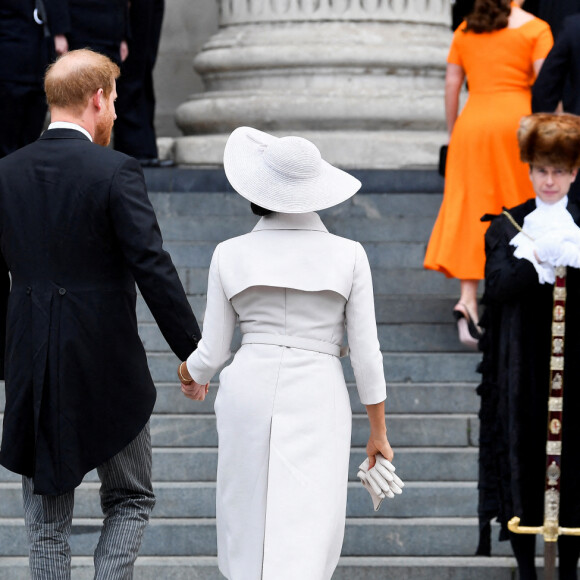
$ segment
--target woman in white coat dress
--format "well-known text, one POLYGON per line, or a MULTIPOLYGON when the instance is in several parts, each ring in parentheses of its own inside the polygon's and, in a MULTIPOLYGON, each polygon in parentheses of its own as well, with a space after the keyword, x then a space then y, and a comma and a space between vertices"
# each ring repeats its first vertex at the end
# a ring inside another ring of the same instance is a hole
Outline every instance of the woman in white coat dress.
POLYGON ((251 233, 219 243, 211 261, 202 341, 179 370, 183 392, 192 399, 204 399, 209 379, 228 361, 235 322, 239 320, 243 341, 232 362, 220 373, 220 386, 215 404, 219 442, 216 509, 219 570, 230 580, 330 580, 339 559, 344 533, 351 430, 351 409, 339 356, 346 324, 352 364, 360 399, 366 406, 372 432, 366 449, 372 466, 379 451, 390 461, 394 455, 386 436, 384 405, 386 390, 382 357, 377 337, 371 275, 367 255, 359 243, 329 234, 315 211, 326 208, 350 198, 360 187, 360 181, 323 161, 316 146, 300 137, 277 138, 246 126, 232 132, 224 152, 224 169, 233 188, 265 214, 251 233))

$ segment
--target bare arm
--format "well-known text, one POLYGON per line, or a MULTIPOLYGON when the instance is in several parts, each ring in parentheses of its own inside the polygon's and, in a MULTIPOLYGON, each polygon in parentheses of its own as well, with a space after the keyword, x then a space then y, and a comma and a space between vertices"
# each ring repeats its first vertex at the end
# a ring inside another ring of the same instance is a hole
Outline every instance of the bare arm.
POLYGON ((446 71, 445 88, 445 109, 448 133, 450 137, 459 112, 459 97, 462 85, 465 78, 465 73, 462 67, 456 64, 448 63, 446 71))
POLYGON ((375 463, 375 455, 380 452, 387 460, 392 461, 394 454, 387 438, 387 432, 385 418, 385 409, 384 400, 382 402, 370 405, 366 405, 366 409, 370 425, 370 436, 367 444, 366 451, 369 458, 369 469, 373 467, 375 463))
POLYGON ((535 76, 535 78, 537 78, 540 72, 542 66, 545 60, 546 59, 539 59, 533 62, 533 68, 535 76))

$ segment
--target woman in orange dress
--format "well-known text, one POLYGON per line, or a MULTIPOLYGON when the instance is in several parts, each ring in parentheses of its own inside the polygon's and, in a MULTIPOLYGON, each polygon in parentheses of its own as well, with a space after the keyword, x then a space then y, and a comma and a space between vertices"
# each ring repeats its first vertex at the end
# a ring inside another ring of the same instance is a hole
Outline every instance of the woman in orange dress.
POLYGON ((450 136, 443 201, 426 252, 424 267, 460 280, 460 298, 454 309, 461 341, 475 348, 479 337, 477 305, 478 282, 483 278, 485 257, 484 250, 484 235, 488 225, 479 220, 486 213, 500 213, 503 207, 513 207, 534 196, 526 165, 520 161, 516 135, 521 116, 531 114, 531 87, 553 43, 551 31, 546 23, 521 9, 516 3, 509 0, 477 0, 473 11, 455 32, 449 53, 446 75, 445 104, 447 123, 450 136), (458 116, 460 90, 467 76, 469 96, 463 109, 458 116))

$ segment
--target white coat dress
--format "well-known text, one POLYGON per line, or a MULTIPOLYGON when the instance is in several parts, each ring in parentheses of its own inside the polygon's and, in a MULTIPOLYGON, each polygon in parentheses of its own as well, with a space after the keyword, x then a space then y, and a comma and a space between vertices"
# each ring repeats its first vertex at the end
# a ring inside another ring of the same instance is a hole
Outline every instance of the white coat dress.
POLYGON ((220 373, 220 385, 215 405, 219 443, 216 512, 219 569, 229 580, 330 580, 338 561, 344 534, 351 427, 351 410, 339 355, 346 323, 351 359, 359 395, 363 405, 384 401, 386 394, 382 357, 377 337, 371 275, 367 256, 359 243, 329 234, 317 214, 273 214, 261 218, 252 232, 217 245, 210 267, 203 337, 196 351, 187 360, 187 368, 195 380, 203 385, 228 361, 235 324, 238 318, 243 341, 231 364, 220 373))

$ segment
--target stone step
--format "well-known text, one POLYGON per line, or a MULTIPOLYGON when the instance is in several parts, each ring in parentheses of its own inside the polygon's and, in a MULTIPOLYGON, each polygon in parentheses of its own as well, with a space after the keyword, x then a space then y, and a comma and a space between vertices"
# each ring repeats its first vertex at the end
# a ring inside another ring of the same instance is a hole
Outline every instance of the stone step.
MULTIPOLYGON (((395 446, 395 463, 397 470, 405 481, 450 482, 473 481, 477 480, 477 447, 421 447, 415 448, 395 446)), ((153 481, 158 482, 215 482, 217 466, 217 448, 186 448, 153 448, 153 481)), ((349 471, 349 480, 356 481, 357 468, 366 456, 363 447, 353 447, 351 451, 349 471)), ((0 466, 0 482, 20 482, 20 476, 11 472, 0 466)), ((92 471, 85 476, 85 481, 92 482, 98 481, 96 471, 92 471)))
MULTIPOLYGON (((445 556, 472 556, 478 541, 478 523, 476 518, 354 518, 347 520, 342 555, 347 556, 445 556)), ((157 518, 151 520, 144 537, 140 553, 144 556, 216 556, 215 520, 210 518, 191 518, 173 519, 157 518)), ((19 518, 0 519, 0 542, 3 556, 26 556, 28 549, 23 520, 19 518)), ((101 519, 74 519, 71 537, 72 554, 86 556, 93 553, 101 526, 101 519)), ((496 555, 510 555, 510 547, 507 542, 497 543, 497 527, 493 526, 492 553, 496 555)), ((542 541, 538 541, 537 550, 540 555, 542 541)))
MULTIPOLYGON (((467 557, 342 557, 331 580, 374 580, 387 578, 406 580, 515 580, 515 560, 511 557, 467 557)), ((225 580, 217 568, 217 557, 162 557, 140 556, 136 562, 134 580, 225 580)), ((29 580, 28 559, 21 557, 0 557, 0 577, 4 580, 29 580)), ((92 557, 72 557, 73 580, 93 580, 94 573, 92 557)), ((544 559, 536 558, 536 567, 540 570, 544 559)), ((543 580, 543 572, 539 570, 538 580, 543 580)))
MULTIPOLYGON (((387 395, 386 406, 388 414, 395 413, 419 413, 423 414, 434 413, 477 413, 479 409, 479 398, 475 391, 475 384, 471 383, 450 384, 444 383, 416 384, 398 383, 388 383, 387 388, 387 395)), ((178 413, 199 414, 212 414, 218 387, 218 383, 211 383, 209 392, 204 402, 192 401, 183 396, 176 379, 173 383, 157 383, 157 399, 154 412, 158 414, 174 414, 178 413)), ((353 384, 348 384, 347 388, 353 412, 358 413, 364 413, 365 409, 359 399, 357 389, 353 384)), ((0 396, 0 406, 3 406, 3 392, 0 396)))
MULTIPOLYGON (((348 493, 347 517, 359 518, 432 517, 475 517, 477 506, 477 491, 475 482, 410 482, 405 485, 404 494, 384 503, 379 512, 374 512, 369 494, 358 482, 350 482, 348 493)), ((154 486, 157 501, 152 517, 157 518, 215 518, 215 482, 157 482, 154 486)), ((74 513, 77 518, 101 518, 98 488, 99 483, 84 483, 76 490, 74 513)), ((0 518, 23 518, 21 483, 0 483, 0 518)))
MULTIPOLYGON (((325 222, 344 220, 348 222, 361 218, 370 223, 384 219, 418 218, 427 217, 435 220, 441 204, 442 194, 418 193, 411 195, 404 193, 393 193, 386 195, 382 193, 360 193, 337 206, 317 212, 325 222)), ((215 216, 224 219, 234 216, 248 217, 256 222, 260 219, 252 214, 249 202, 233 191, 227 192, 162 192, 150 190, 149 197, 159 219, 168 218, 190 217, 189 224, 203 220, 209 216, 215 216)))
MULTIPOLYGON (((420 323, 431 324, 455 324, 452 314, 452 309, 458 298, 447 296, 413 295, 388 295, 375 294, 375 312, 377 324, 416 324, 420 323)), ((206 303, 205 293, 187 296, 189 301, 196 316, 201 323, 203 319, 206 303)), ((137 298, 137 318, 140 323, 153 323, 154 319, 141 296, 137 298)))
MULTIPOLYGON (((438 446, 472 446, 479 440, 471 437, 478 432, 478 418, 472 414, 446 414, 436 415, 416 414, 412 415, 400 414, 391 414, 388 420, 389 439, 392 446, 425 446, 436 442, 438 446)), ((216 419, 214 415, 172 415, 153 415, 150 422, 152 443, 154 447, 217 447, 216 419)), ((352 434, 351 441, 353 446, 366 445, 369 431, 366 415, 354 414, 352 424, 352 434)), ((3 413, 0 417, 0 425, 3 419, 3 413)))
MULTIPOLYGON (((412 214, 406 215, 381 216, 370 218, 365 215, 327 215, 321 214, 324 224, 330 233, 358 241, 364 244, 372 242, 427 242, 435 220, 435 215, 416 216, 412 214)), ((229 238, 246 234, 254 228, 259 218, 251 214, 248 207, 243 209, 244 213, 237 215, 199 215, 195 216, 158 214, 158 220, 165 242, 184 241, 204 241, 217 243, 229 238)))
MULTIPOLYGON (((388 296, 404 294, 408 296, 442 296, 458 298, 459 294, 459 284, 456 279, 446 278, 443 274, 418 268, 375 268, 372 273, 373 277, 373 286, 375 295, 384 295, 388 296)), ((209 262, 207 262, 207 267, 191 268, 178 267, 177 270, 187 294, 192 295, 202 295, 206 294, 209 262)), ((451 315, 449 311, 447 316, 451 315)))
MULTIPOLYGON (((422 383, 437 382, 476 382, 480 381, 480 375, 476 373, 476 368, 481 359, 481 354, 473 352, 449 353, 385 353, 383 357, 385 373, 387 383, 396 382, 422 383)), ((150 353, 148 357, 150 371, 155 382, 170 382, 175 380, 177 366, 179 362, 173 353, 150 353)), ((354 375, 348 358, 341 359, 346 382, 354 382, 354 375)))
MULTIPOLYGON (((374 272, 380 269, 405 268, 416 269, 422 269, 425 252, 425 241, 399 242, 384 242, 374 242, 362 243, 367 254, 372 271, 374 272)), ((165 241, 164 248, 169 252, 176 268, 201 268, 208 267, 217 242, 201 241, 165 241)))
MULTIPOLYGON (((388 397, 386 403, 388 413, 478 413, 480 400, 475 391, 476 383, 461 383, 457 384, 441 383, 416 384, 404 383, 389 383, 387 387, 388 397)), ((183 396, 176 378, 173 382, 157 384, 157 397, 154 413, 159 414, 174 414, 178 413, 197 414, 212 414, 218 387, 218 382, 211 383, 209 392, 204 402, 194 402, 183 396)), ((356 388, 352 383, 347 386, 352 409, 354 413, 365 413, 365 408, 360 402, 356 388)), ((4 409, 5 401, 4 382, 0 382, 0 409, 4 409)))
MULTIPOLYGON (((382 351, 391 352, 469 352, 469 350, 459 342, 456 324, 450 322, 445 324, 415 324, 411 323, 391 324, 378 324, 377 329, 379 341, 382 351)), ((139 328, 139 333, 146 349, 153 352, 170 352, 170 348, 155 323, 140 323, 139 328)), ((238 335, 231 349, 237 350, 239 343, 238 335)))

